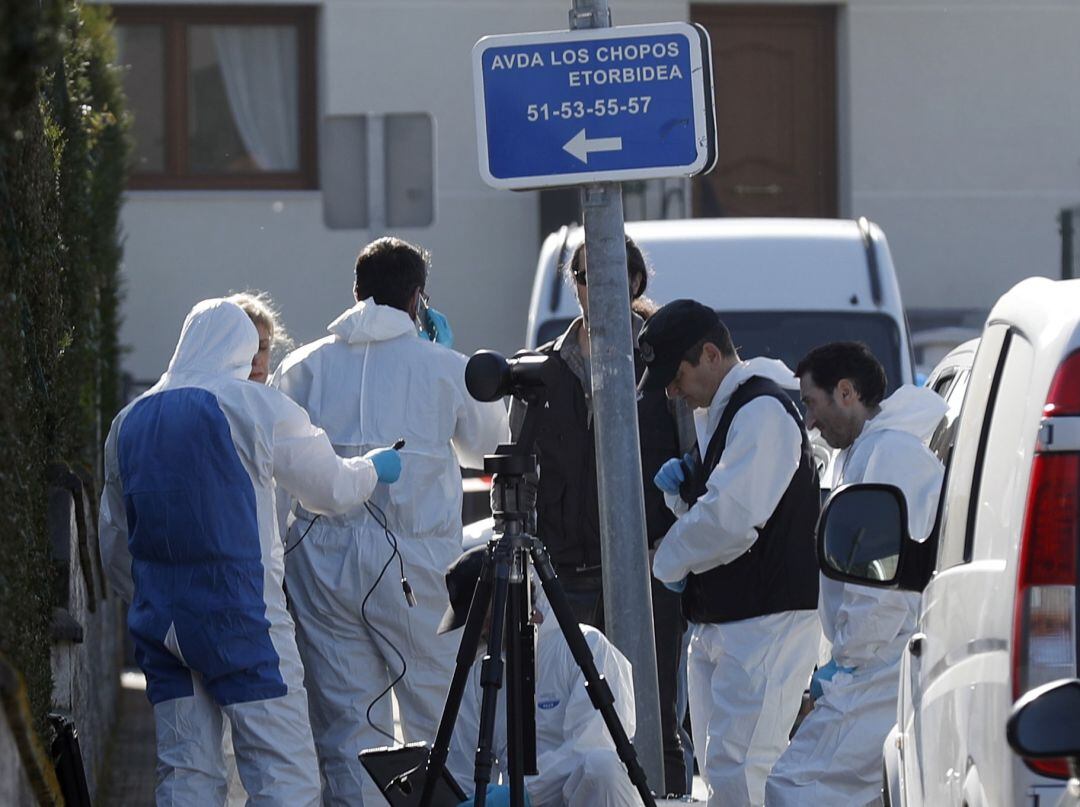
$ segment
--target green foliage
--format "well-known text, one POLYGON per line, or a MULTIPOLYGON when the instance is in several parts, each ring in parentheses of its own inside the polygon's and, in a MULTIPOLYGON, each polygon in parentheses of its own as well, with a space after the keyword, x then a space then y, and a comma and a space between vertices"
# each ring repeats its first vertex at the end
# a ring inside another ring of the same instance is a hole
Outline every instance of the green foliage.
POLYGON ((52 585, 46 526, 46 465, 55 460, 99 470, 100 422, 108 423, 118 406, 119 351, 117 337, 120 294, 118 217, 128 158, 127 120, 118 75, 112 66, 113 44, 105 10, 51 0, 0 0, 0 60, 8 69, 0 83, 0 387, 8 392, 9 404, 0 408, 0 549, 0 650, 25 675, 35 717, 42 728, 52 689, 49 664, 52 585))

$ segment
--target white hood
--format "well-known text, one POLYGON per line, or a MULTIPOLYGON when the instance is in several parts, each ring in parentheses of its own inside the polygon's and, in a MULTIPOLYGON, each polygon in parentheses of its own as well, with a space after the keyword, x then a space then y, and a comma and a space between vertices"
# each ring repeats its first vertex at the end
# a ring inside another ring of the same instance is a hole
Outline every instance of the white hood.
POLYGON ((259 337, 256 327, 246 313, 238 305, 219 298, 203 300, 194 306, 184 322, 179 339, 167 371, 166 375, 182 375, 195 374, 221 376, 226 375, 245 380, 249 375, 252 361, 258 349, 259 337))
POLYGON ((924 443, 928 442, 942 418, 947 413, 947 404, 941 396, 928 388, 909 385, 904 385, 896 390, 891 396, 882 401, 880 412, 865 424, 860 437, 882 430, 895 430, 912 434, 924 443))
POLYGON ((332 334, 349 344, 385 341, 409 334, 416 336, 416 326, 407 313, 394 307, 377 304, 369 299, 359 302, 331 322, 327 329, 332 334))

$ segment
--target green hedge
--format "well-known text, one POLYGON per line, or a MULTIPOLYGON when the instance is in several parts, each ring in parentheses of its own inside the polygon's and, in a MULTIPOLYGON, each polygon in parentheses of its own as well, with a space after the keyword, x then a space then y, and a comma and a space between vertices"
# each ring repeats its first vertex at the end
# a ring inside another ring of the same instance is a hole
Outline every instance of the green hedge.
POLYGON ((27 679, 34 716, 42 730, 51 692, 49 660, 52 587, 45 520, 46 466, 55 460, 85 466, 98 478, 101 429, 119 406, 118 310, 120 301, 118 216, 128 160, 128 129, 107 11, 56 0, 0 0, 0 197, 0 386, 9 398, 0 413, 0 649, 27 679))

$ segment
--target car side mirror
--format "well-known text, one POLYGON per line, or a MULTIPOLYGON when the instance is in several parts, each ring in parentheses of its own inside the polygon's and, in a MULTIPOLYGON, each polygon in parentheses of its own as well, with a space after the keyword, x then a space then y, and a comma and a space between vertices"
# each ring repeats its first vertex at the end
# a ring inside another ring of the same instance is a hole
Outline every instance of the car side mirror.
POLYGON ((1077 769, 1077 759, 1080 755, 1080 679, 1067 679, 1043 685, 1027 693, 1016 702, 1006 728, 1008 742, 1015 752, 1027 758, 1068 758, 1074 776, 1077 769))
POLYGON ((833 492, 822 512, 818 527, 818 564, 827 577, 843 581, 878 587, 895 587, 899 579, 905 546, 908 542, 907 508, 903 493, 895 486, 875 483, 845 485, 833 492))

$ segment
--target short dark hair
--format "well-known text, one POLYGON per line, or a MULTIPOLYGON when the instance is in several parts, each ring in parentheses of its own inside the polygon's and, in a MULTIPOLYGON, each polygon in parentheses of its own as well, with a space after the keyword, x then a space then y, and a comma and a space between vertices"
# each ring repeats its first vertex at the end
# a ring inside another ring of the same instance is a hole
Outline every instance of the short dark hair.
POLYGON ((882 401, 887 387, 887 379, 883 366, 866 345, 860 342, 845 341, 830 343, 814 348, 799 363, 794 374, 801 378, 808 375, 812 382, 827 393, 831 394, 841 379, 848 379, 853 384, 863 404, 867 406, 876 406, 882 401))
POLYGON ((372 298, 376 304, 386 305, 406 311, 414 291, 425 288, 428 273, 429 255, 426 250, 395 237, 383 237, 372 242, 362 249, 356 260, 354 292, 357 300, 372 298))
POLYGON ((729 358, 736 356, 736 352, 730 332, 724 323, 718 320, 715 326, 708 332, 685 353, 682 359, 694 367, 700 362, 705 344, 710 343, 717 347, 722 356, 729 358))
MULTIPOLYGON (((628 280, 639 280, 638 288, 632 293, 632 299, 637 299, 643 296, 647 287, 650 272, 642 251, 630 236, 625 235, 625 244, 627 259, 628 280)), ((566 263, 564 270, 569 281, 573 282, 574 276, 586 268, 585 242, 581 242, 574 251, 570 260, 566 263)))

